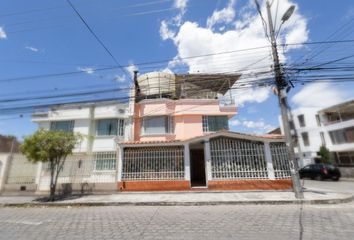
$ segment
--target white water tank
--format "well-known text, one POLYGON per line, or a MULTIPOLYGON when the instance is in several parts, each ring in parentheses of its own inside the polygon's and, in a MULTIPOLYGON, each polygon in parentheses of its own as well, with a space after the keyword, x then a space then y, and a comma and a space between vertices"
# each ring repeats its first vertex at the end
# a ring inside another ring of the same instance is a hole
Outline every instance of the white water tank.
POLYGON ((138 76, 137 80, 140 88, 140 91, 141 95, 145 96, 158 95, 171 94, 175 94, 176 87, 175 84, 175 74, 173 74, 162 72, 152 72, 150 73, 143 74, 139 76, 138 76))

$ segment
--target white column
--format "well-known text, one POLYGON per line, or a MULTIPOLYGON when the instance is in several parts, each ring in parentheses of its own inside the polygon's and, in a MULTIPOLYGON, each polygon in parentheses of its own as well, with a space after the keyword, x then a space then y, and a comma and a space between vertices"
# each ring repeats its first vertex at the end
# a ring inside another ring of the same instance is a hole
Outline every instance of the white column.
POLYGON ((2 163, 2 168, 0 174, 0 193, 3 190, 7 180, 9 171, 10 170, 10 166, 12 159, 12 154, 10 154, 5 157, 3 162, 2 163))
POLYGON ((120 182, 122 181, 122 170, 123 164, 124 148, 122 147, 118 147, 117 150, 118 151, 117 158, 117 181, 120 182))
POLYGON ((209 140, 206 140, 204 143, 204 153, 205 163, 206 171, 207 181, 208 181, 212 180, 211 163, 211 157, 210 144, 209 140))
POLYGON ((190 153, 189 144, 187 143, 185 144, 184 145, 184 172, 185 180, 191 181, 190 180, 190 153))
POLYGON ((264 142, 264 147, 265 159, 267 164, 268 178, 271 179, 275 179, 275 177, 272 158, 270 147, 270 146, 269 142, 264 142))

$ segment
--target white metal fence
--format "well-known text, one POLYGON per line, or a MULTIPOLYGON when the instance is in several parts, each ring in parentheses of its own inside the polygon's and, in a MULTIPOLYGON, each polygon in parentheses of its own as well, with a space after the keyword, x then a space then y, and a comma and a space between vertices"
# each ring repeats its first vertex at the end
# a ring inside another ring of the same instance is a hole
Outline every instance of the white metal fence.
POLYGON ((267 179, 268 175, 265 158, 264 149, 264 144, 260 142, 229 138, 221 137, 222 138, 211 139, 210 142, 212 174, 213 179, 267 179))
MULTIPOLYGON (((69 156, 68 157, 65 162, 62 170, 59 175, 58 182, 59 184, 66 183, 107 183, 116 181, 116 152, 97 152, 99 153, 87 154, 81 154, 69 156)), ((42 171, 41 184, 49 185, 49 178, 50 174, 48 165, 47 163, 43 166, 42 171)))
POLYGON ((290 178, 291 174, 290 171, 289 158, 289 154, 288 149, 285 143, 270 143, 270 147, 272 158, 274 171, 275 177, 276 179, 289 178, 290 178))
POLYGON ((167 180, 184 179, 184 153, 183 146, 167 146, 163 147, 124 148, 124 152, 123 167, 122 176, 122 180, 167 180))

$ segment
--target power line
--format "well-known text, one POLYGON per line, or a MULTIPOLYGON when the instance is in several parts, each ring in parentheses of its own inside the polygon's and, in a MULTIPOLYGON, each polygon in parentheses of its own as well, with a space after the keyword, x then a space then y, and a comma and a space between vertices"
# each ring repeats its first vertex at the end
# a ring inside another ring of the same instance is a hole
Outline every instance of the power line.
POLYGON ((91 27, 88 24, 78 11, 71 2, 72 1, 68 0, 67 1, 70 6, 74 11, 86 27, 89 31, 95 38, 105 50, 111 57, 113 60, 117 65, 125 74, 129 75, 125 69, 124 69, 113 55, 111 52, 105 45, 101 40, 95 33, 91 27))
MULTIPOLYGON (((84 71, 69 71, 71 72, 67 72, 48 74, 38 75, 18 77, 13 78, 1 79, 0 78, 0 82, 15 81, 20 80, 45 78, 63 76, 76 74, 87 73, 84 71)), ((178 60, 182 60, 198 58, 218 55, 225 54, 241 52, 245 52, 254 50, 261 49, 269 48, 269 46, 259 46, 261 47, 256 47, 243 49, 239 49, 235 50, 222 52, 191 56, 187 57, 179 57, 178 60)), ((323 42, 313 42, 295 43, 283 44, 279 46, 305 45, 323 44, 338 43, 345 43, 354 42, 354 40, 350 39, 350 40, 333 41, 323 42)), ((175 59, 165 59, 163 60, 159 60, 155 61, 145 62, 134 64, 136 66, 143 66, 173 61, 175 59)), ((129 67, 131 65, 126 65, 124 66, 116 66, 100 68, 95 68, 94 70, 95 72, 100 71, 113 70, 119 68, 129 67)))

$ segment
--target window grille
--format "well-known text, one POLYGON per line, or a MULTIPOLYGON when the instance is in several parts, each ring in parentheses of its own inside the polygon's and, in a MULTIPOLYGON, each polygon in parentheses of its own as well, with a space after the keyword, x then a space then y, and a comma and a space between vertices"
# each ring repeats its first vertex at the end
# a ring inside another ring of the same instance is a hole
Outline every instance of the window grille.
POLYGON ((102 152, 100 153, 96 153, 94 154, 95 164, 94 163, 95 169, 96 171, 100 171, 115 170, 116 168, 116 156, 115 152, 111 153, 112 152, 102 152))
POLYGON ((53 131, 60 131, 69 132, 73 132, 74 124, 75 121, 71 120, 69 121, 52 121, 50 125, 50 130, 53 131))
POLYGON ((212 177, 216 179, 267 179, 268 175, 266 165, 264 150, 264 144, 260 142, 237 139, 225 138, 210 139, 210 142, 212 171, 212 177))
POLYGON ((289 158, 289 154, 288 149, 285 143, 270 143, 270 147, 272 158, 275 177, 275 178, 279 179, 284 178, 289 178, 291 175, 290 171, 289 158))
POLYGON ((184 179, 184 153, 183 146, 178 146, 174 147, 155 147, 133 148, 125 148, 124 151, 123 167, 122 178, 124 180, 167 180, 184 179))

